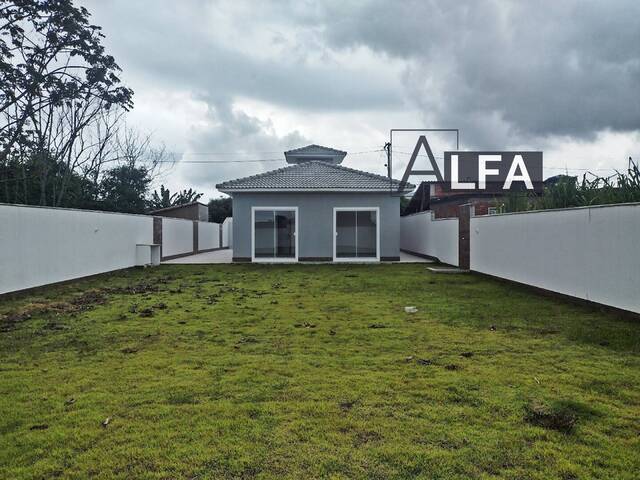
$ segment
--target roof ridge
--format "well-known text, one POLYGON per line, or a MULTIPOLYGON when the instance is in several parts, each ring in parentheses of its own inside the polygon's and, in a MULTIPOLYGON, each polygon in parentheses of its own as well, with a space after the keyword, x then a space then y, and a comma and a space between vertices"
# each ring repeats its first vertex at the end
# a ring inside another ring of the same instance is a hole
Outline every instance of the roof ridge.
POLYGON ((345 151, 340 150, 330 147, 328 147, 314 143, 314 144, 307 145, 286 151, 285 154, 294 153, 304 149, 315 147, 346 155, 348 153, 345 151))

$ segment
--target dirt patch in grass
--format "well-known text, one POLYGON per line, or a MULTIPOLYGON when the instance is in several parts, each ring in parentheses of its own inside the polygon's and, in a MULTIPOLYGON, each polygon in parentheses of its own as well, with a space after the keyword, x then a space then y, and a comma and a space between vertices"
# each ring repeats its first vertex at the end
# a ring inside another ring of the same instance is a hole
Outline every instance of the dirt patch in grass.
POLYGON ((578 420, 578 412, 568 404, 561 402, 553 402, 549 403, 540 401, 531 401, 525 407, 524 418, 527 423, 541 427, 566 433, 572 433, 578 420))
MULTIPOLYGON (((9 332, 23 322, 32 318, 50 315, 57 317, 68 315, 72 316, 79 312, 87 311, 107 302, 107 296, 100 290, 96 289, 92 289, 74 297, 68 301, 41 301, 25 304, 13 311, 0 315, 0 332, 9 332)), ((60 328, 60 323, 53 321, 49 321, 44 328, 54 330, 60 328)))
POLYGON ((372 442, 378 442, 383 439, 382 435, 374 431, 361 431, 356 434, 354 442, 354 446, 359 447, 365 444, 372 442))
MULTIPOLYGON (((161 278, 153 282, 137 282, 125 286, 94 288, 85 291, 78 295, 73 295, 68 300, 42 301, 24 304, 17 309, 4 314, 0 314, 0 332, 7 332, 12 330, 24 321, 35 317, 52 314, 57 316, 64 315, 71 315, 90 310, 107 303, 110 296, 121 295, 135 295, 159 292, 159 284, 167 283, 169 278, 161 278)), ((156 306, 163 309, 167 307, 163 302, 156 306)), ((135 313, 136 308, 134 304, 129 312, 135 313)), ((54 328, 56 323, 49 324, 54 328)))

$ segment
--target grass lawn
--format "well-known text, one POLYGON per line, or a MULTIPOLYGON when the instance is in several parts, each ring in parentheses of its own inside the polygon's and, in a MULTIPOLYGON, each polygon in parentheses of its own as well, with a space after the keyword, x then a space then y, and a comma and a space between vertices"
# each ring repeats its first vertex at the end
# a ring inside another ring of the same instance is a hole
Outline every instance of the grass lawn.
POLYGON ((637 479, 640 475, 640 322, 475 275, 438 275, 427 272, 424 265, 279 265, 164 266, 145 270, 131 270, 44 289, 0 302, 0 478, 203 479, 232 478, 384 478, 637 479), (418 313, 405 313, 404 306, 417 306, 418 313))

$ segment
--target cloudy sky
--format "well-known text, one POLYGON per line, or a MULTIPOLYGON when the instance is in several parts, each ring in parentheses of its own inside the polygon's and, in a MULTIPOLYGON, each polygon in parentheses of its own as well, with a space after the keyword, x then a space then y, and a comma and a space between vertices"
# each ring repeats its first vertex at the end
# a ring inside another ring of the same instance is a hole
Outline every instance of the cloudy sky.
MULTIPOLYGON (((640 3, 636 0, 599 2, 571 1, 504 2, 500 1, 316 1, 84 0, 94 23, 103 27, 106 46, 122 68, 122 80, 135 91, 135 107, 127 121, 165 144, 182 160, 164 179, 173 188, 194 187, 208 197, 216 195, 216 182, 284 166, 282 151, 312 143, 348 150, 344 165, 384 174, 383 144, 388 140, 390 128, 460 128, 461 149, 495 150, 522 149, 544 150, 545 176, 563 173, 582 174, 585 168, 602 175, 626 167, 629 155, 640 160, 640 3), (186 163, 193 160, 224 163, 186 163)), ((401 176, 402 161, 394 158, 395 176, 401 176)))

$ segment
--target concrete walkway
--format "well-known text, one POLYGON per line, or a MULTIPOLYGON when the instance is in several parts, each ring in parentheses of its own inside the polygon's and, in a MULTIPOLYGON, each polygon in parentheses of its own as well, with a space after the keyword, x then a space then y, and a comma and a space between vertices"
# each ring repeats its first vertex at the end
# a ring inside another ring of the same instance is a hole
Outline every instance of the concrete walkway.
POLYGON ((229 249, 222 249, 209 252, 202 253, 174 259, 162 262, 168 264, 225 264, 232 263, 233 250, 229 249))
MULTIPOLYGON (((166 264, 225 264, 232 263, 233 250, 229 249, 223 249, 214 251, 197 254, 166 261, 162 262, 166 264)), ((427 259, 408 254, 404 252, 400 252, 400 263, 433 263, 432 261, 427 259)), ((397 262, 384 262, 387 263, 399 263, 397 262)))

